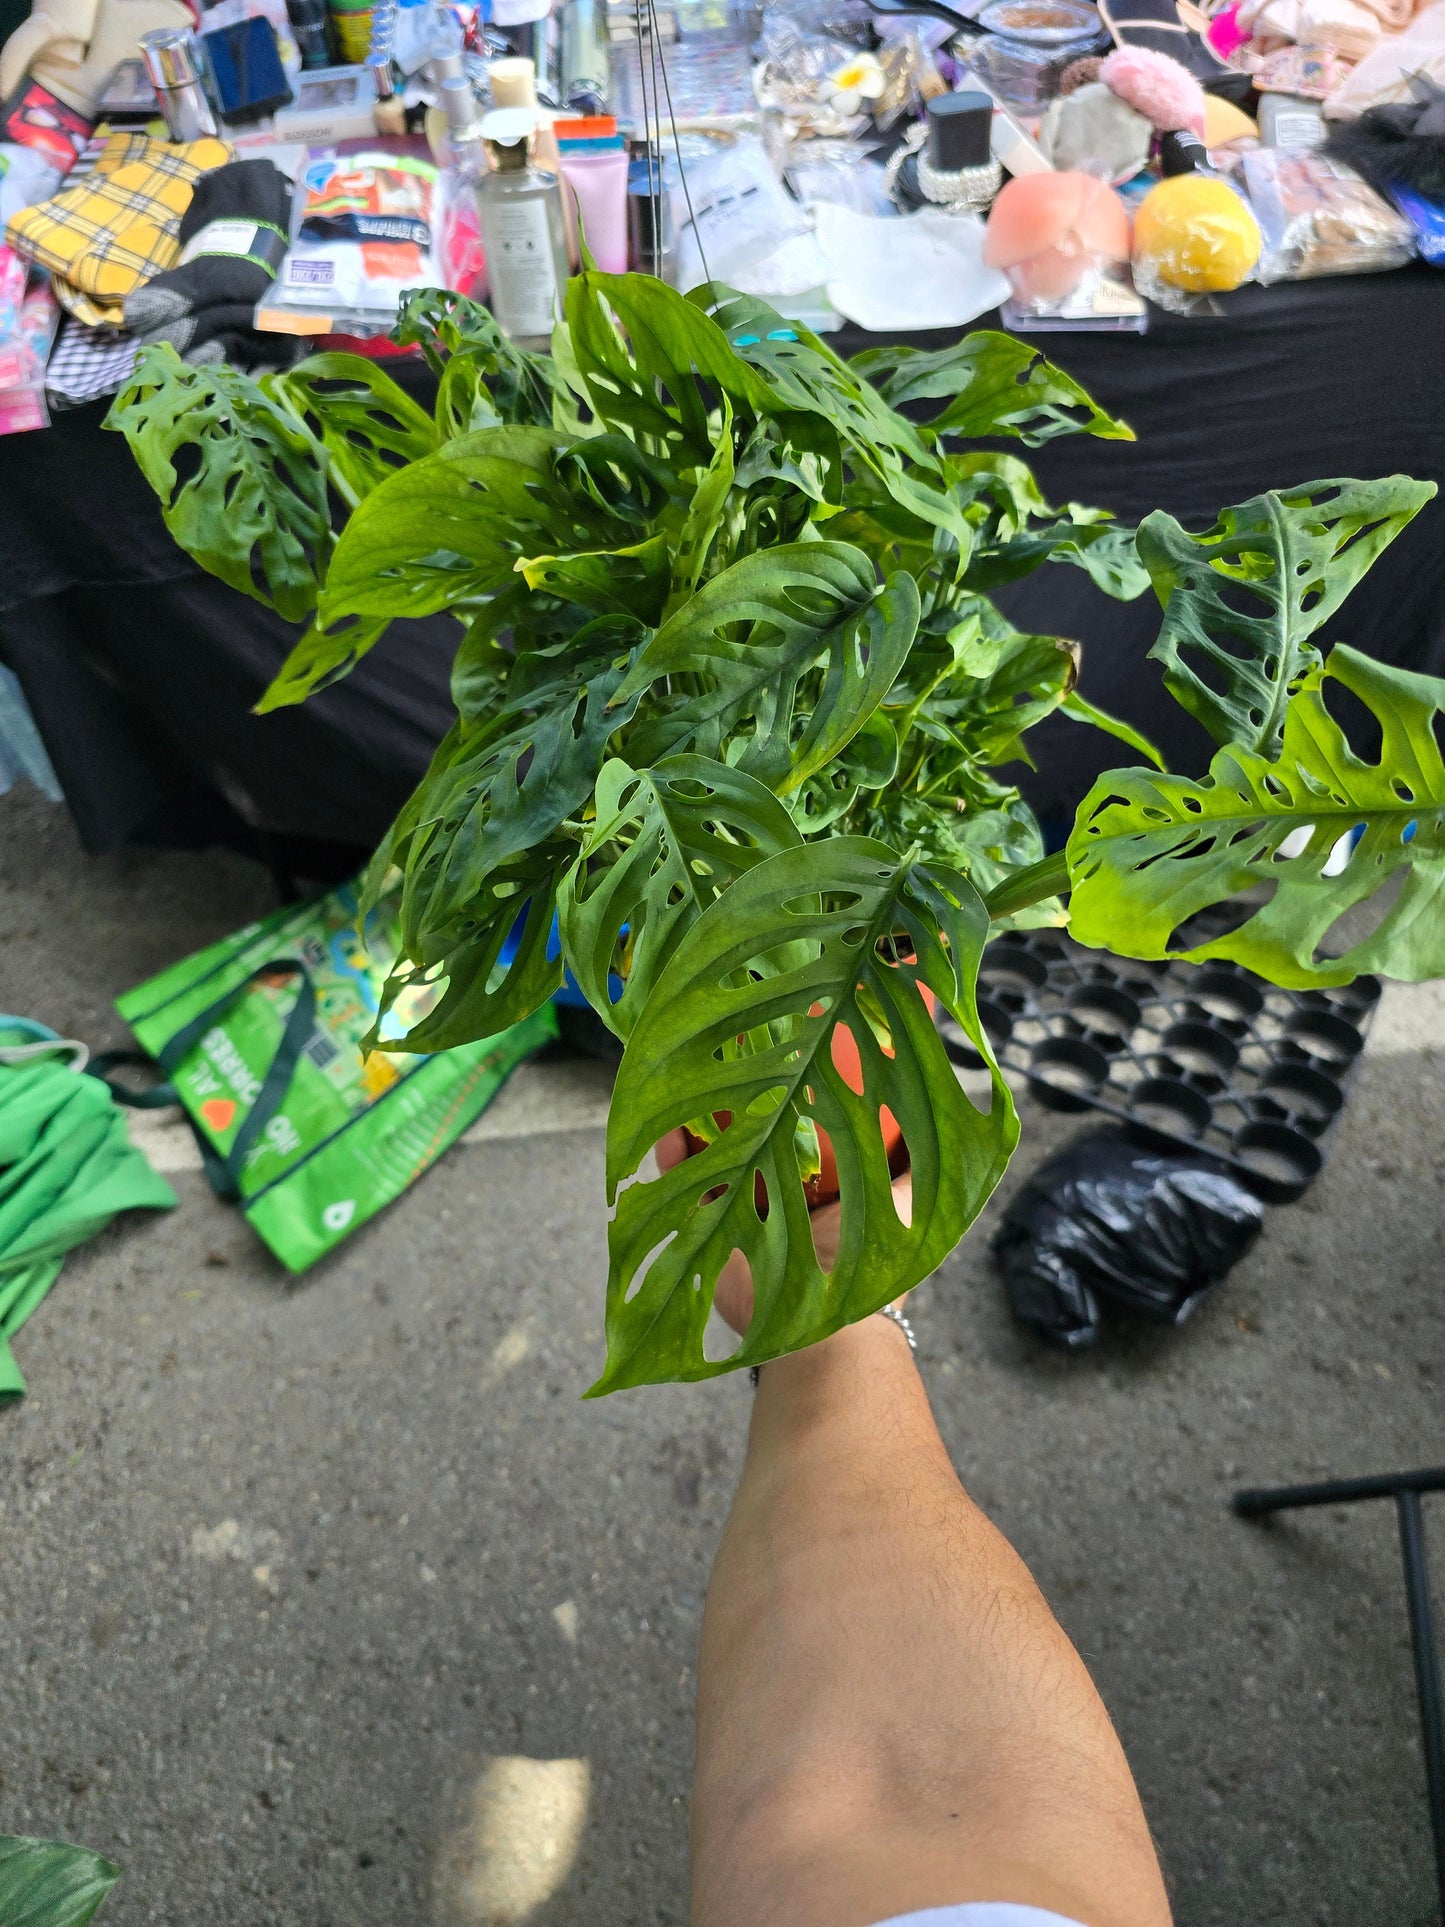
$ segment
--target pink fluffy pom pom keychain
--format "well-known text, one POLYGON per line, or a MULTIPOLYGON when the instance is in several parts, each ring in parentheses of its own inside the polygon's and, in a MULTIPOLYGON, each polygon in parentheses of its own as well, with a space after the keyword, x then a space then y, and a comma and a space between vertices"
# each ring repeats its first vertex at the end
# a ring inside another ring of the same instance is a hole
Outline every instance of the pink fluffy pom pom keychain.
POLYGON ((1188 129, 1202 139, 1205 131, 1205 94, 1199 81, 1181 64, 1165 54, 1142 48, 1128 46, 1117 48, 1102 61, 1098 78, 1163 133, 1188 129))

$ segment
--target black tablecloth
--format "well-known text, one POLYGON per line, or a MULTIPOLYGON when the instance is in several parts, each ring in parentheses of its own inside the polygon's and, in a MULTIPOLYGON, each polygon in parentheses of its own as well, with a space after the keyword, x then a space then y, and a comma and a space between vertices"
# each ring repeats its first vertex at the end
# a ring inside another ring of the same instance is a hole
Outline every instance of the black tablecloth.
MULTIPOLYGON (((338 863, 375 844, 450 720, 446 680, 457 627, 447 618, 397 625, 347 681, 301 707, 257 718, 249 711, 296 634, 264 608, 203 574, 175 548, 122 437, 101 431, 102 404, 59 415, 50 430, 0 439, 0 656, 19 676, 88 848, 98 852, 132 840, 260 842, 272 837, 341 847, 338 863)), ((1221 506, 1271 487, 1331 476, 1371 477, 1399 471, 1445 483, 1445 278, 1422 266, 1398 273, 1239 291, 1216 318, 1154 316, 1146 336, 1078 334, 1033 339, 1138 432, 1134 445, 1067 437, 1031 457, 1049 498, 1105 505, 1131 524, 1158 506, 1201 528, 1221 506)), ((1198 768, 1209 746, 1143 660, 1159 623, 1152 596, 1126 606, 1105 599, 1079 570, 1052 564, 1000 597, 1021 626, 1073 636, 1085 645, 1084 693, 1151 733, 1177 768, 1198 768)), ((1327 632, 1399 665, 1445 674, 1445 507, 1437 499, 1384 556, 1327 632)), ((1114 747, 1090 731, 1056 718, 1030 737, 1039 769, 1024 782, 1044 816, 1062 817, 1088 777, 1117 759, 1114 747)), ((832 340, 846 354, 874 339, 852 330, 832 340)), ((416 390, 425 370, 395 362, 391 370, 416 390)), ((948 336, 902 337, 935 348, 948 336)))

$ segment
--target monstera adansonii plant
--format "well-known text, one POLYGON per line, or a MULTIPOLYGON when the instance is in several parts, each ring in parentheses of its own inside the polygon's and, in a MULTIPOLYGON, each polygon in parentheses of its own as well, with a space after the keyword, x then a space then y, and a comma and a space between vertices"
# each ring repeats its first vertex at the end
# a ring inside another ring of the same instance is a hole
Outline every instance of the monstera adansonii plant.
POLYGON ((1072 379, 1016 339, 979 332, 938 353, 883 345, 847 360, 758 302, 712 285, 684 298, 651 278, 585 273, 571 281, 550 356, 517 351, 479 307, 432 291, 408 299, 397 338, 421 346, 439 379, 431 415, 366 359, 327 353, 258 382, 149 349, 113 410, 179 544, 221 579, 307 626, 259 707, 293 704, 346 673, 398 617, 455 616, 454 723, 371 866, 373 894, 400 884, 404 952, 390 987, 445 978, 444 995, 397 1047, 426 1053, 500 1031, 553 995, 567 969, 624 1046, 607 1131, 610 1255, 602 1390, 733 1370, 815 1342, 923 1279, 951 1252, 999 1180, 1019 1134, 1015 1107, 975 1008, 979 953, 1001 925, 1070 921, 1076 939, 1134 957, 1229 957, 1290 987, 1340 985, 1366 969, 1413 980, 1445 971, 1445 684, 1313 641, 1378 554, 1434 492, 1409 478, 1325 481, 1257 496, 1196 535, 1162 512, 1128 533, 1098 509, 1048 506, 1023 461, 994 447, 1073 433, 1130 438, 1072 379), (1044 564, 1079 566, 1113 596, 1158 595, 1164 684, 1219 745, 1206 776, 1170 775, 1144 739, 1082 699, 1074 644, 1013 629, 988 592, 1044 564), (1054 710, 1121 738, 1140 765, 1107 773, 1081 802, 1066 850, 1046 856, 1037 823, 1005 775, 1029 728, 1054 710), (704 1332, 719 1270, 735 1250, 751 1264, 757 1307, 743 1344, 726 1360, 705 1357, 704 1332), (819 1263, 807 1210, 823 1132, 836 1159, 841 1222, 836 1261, 819 1263), (929 1007, 951 1014, 990 1071, 986 1109, 955 1075, 929 1007), (1226 900, 1242 905, 1228 934, 1190 948, 1181 927, 1226 900), (698 1150, 659 1178, 645 1161, 656 1141, 686 1124, 698 1150), (913 1184, 907 1223, 890 1188, 888 1129, 900 1129, 913 1184), (1369 933, 1343 946, 1331 930, 1367 898, 1369 933))

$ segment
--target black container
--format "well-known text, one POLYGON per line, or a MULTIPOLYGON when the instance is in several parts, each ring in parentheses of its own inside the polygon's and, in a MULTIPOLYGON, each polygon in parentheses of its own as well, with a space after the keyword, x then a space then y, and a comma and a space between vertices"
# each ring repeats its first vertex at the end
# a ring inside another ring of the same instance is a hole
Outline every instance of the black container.
MULTIPOLYGON (((1268 1203, 1287 1203, 1301 1196, 1318 1174, 1380 995, 1379 980, 1365 976, 1337 989, 1285 991, 1227 961, 1193 964, 1125 959, 1083 947, 1059 930, 1007 933, 986 947, 978 984, 980 1017, 1001 1064, 1024 1075, 1040 1101, 1057 1110, 1104 1110, 1150 1141, 1185 1147, 1219 1158, 1268 1203)), ((940 1011, 939 1028, 953 1061, 976 1068, 981 1061, 951 1017, 940 1011)), ((1190 939, 1201 944, 1230 926, 1223 915, 1195 920, 1190 939)))

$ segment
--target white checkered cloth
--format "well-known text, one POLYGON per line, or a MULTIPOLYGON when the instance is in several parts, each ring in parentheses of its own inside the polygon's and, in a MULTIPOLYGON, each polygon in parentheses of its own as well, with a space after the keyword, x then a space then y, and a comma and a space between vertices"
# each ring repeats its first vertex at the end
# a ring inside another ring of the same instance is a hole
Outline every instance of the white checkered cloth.
POLYGON ((47 367, 45 383, 48 398, 53 409, 72 407, 118 392, 131 377, 140 346, 133 337, 112 329, 87 327, 68 315, 64 320, 47 367))

